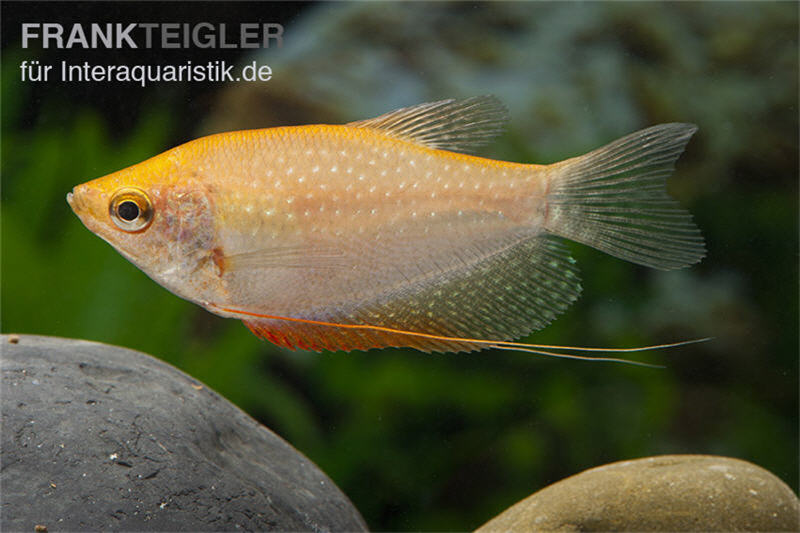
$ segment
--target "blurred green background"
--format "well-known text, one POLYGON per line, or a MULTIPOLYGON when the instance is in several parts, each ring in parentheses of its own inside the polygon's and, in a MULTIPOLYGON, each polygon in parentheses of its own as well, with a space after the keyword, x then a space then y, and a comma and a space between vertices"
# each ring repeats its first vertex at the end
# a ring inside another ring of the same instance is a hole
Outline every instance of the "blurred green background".
POLYGON ((178 3, 50 5, 2 3, 2 331, 82 338, 138 349, 172 363, 230 399, 312 459, 340 486, 375 530, 454 530, 475 528, 520 499, 561 478, 607 462, 665 453, 712 453, 746 459, 767 468, 798 490, 798 5, 794 3, 734 3, 250 4, 178 3), (547 163, 585 152, 639 128, 672 120, 700 125, 670 182, 670 191, 692 212, 708 243, 708 258, 690 269, 666 273, 635 266, 573 243, 571 247, 583 274, 582 299, 553 324, 527 339, 531 342, 622 347, 712 336, 712 342, 642 355, 642 359, 667 365, 664 370, 559 360, 505 352, 430 355, 404 350, 317 354, 282 350, 255 338, 240 323, 216 317, 162 289, 82 226, 65 203, 65 194, 77 184, 133 164, 201 134, 235 128, 357 120, 418 102, 488 93, 497 94, 511 109, 510 131, 483 154, 514 161, 547 163), (21 21, 92 22, 282 22, 286 45, 251 56, 233 50, 144 51, 21 49, 21 21), (157 84, 143 88, 123 83, 21 83, 19 62, 36 59, 44 62, 161 63, 223 59, 272 65, 275 79, 266 84, 157 84))

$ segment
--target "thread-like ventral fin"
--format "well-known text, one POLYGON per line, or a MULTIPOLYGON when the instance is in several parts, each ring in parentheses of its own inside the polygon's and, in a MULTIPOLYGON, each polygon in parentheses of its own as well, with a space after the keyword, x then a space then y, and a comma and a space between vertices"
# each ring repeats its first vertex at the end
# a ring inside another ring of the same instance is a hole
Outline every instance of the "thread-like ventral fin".
POLYGON ((390 136, 424 145, 431 148, 471 153, 477 148, 488 143, 504 131, 508 118, 508 111, 496 97, 488 95, 456 100, 450 99, 407 107, 370 119, 349 123, 350 127, 378 129, 390 136))
POLYGON ((680 207, 666 192, 665 181, 674 169, 674 164, 697 127, 691 124, 670 123, 654 126, 629 135, 585 155, 552 165, 551 186, 548 198, 549 214, 544 226, 551 232, 588 245, 625 260, 659 269, 681 268, 698 262, 705 256, 704 240, 688 212, 680 207))

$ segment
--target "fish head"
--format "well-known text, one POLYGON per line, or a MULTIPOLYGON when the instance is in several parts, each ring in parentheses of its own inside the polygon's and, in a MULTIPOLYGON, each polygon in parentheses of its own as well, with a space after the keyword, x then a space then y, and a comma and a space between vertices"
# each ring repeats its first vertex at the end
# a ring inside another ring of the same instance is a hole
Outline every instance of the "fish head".
POLYGON ((208 298, 209 284, 219 273, 214 265, 215 233, 210 192, 196 178, 197 172, 188 169, 171 157, 158 157, 76 186, 67 196, 67 202, 85 226, 112 246, 121 254, 158 283, 180 296, 193 301, 203 301, 208 298))

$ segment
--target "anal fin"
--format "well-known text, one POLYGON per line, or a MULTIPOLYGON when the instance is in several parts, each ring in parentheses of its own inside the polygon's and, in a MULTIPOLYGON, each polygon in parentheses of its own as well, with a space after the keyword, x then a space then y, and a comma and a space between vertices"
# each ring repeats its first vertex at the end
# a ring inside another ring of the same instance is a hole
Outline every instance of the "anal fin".
POLYGON ((480 350, 527 334, 546 325, 576 298, 580 290, 577 272, 567 250, 554 237, 540 236, 518 236, 477 260, 454 265, 451 269, 412 279, 370 300, 289 314, 275 314, 261 309, 231 308, 210 304, 208 310, 227 316, 242 319, 253 333, 280 346, 316 350, 364 350, 388 347, 408 347, 428 352, 456 352, 480 350))

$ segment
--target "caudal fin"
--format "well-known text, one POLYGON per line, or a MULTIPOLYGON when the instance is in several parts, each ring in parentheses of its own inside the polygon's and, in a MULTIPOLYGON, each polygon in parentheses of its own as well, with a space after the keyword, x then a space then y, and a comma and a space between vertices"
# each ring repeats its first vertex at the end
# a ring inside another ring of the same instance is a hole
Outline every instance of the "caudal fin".
POLYGON ((546 229, 553 233, 588 245, 625 260, 659 269, 671 269, 683 267, 699 262, 705 255, 704 241, 690 214, 669 197, 665 188, 665 180, 673 172, 674 164, 697 127, 691 124, 672 123, 654 126, 629 135, 587 154, 552 165, 546 229))

